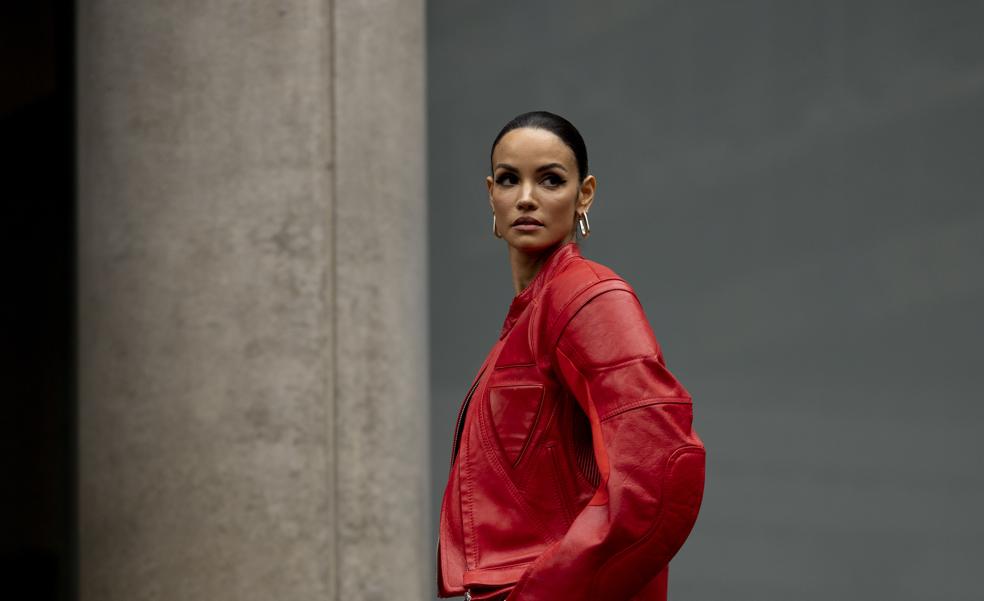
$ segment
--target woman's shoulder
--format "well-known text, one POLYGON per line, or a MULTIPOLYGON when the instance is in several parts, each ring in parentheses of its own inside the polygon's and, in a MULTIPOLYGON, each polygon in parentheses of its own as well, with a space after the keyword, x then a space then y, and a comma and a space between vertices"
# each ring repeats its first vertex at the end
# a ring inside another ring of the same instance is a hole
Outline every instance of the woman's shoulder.
POLYGON ((622 276, 606 265, 586 259, 571 272, 569 278, 557 291, 563 291, 563 298, 555 297, 549 310, 546 348, 563 348, 569 357, 576 357, 581 366, 593 368, 615 365, 633 358, 654 356, 658 361, 662 362, 660 346, 636 292, 622 276))
POLYGON ((578 256, 567 264, 545 287, 543 297, 544 306, 554 310, 559 310, 583 295, 601 292, 608 289, 623 289, 635 293, 631 285, 622 275, 612 268, 601 262, 581 256, 578 256))
POLYGON ((603 263, 582 257, 572 261, 546 285, 541 302, 541 323, 544 329, 545 342, 548 346, 555 343, 561 332, 570 321, 591 302, 596 306, 602 305, 621 312, 638 304, 638 299, 634 290, 627 280, 612 268, 603 263))

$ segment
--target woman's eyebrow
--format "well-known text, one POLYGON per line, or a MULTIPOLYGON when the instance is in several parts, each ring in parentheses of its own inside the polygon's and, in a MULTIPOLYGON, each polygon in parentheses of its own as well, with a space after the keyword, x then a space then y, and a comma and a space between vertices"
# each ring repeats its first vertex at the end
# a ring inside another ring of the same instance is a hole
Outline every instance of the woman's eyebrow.
MULTIPOLYGON (((547 164, 538 167, 536 171, 538 172, 553 168, 558 168, 566 172, 567 170, 563 165, 559 163, 554 162, 547 164)), ((506 163, 499 163, 495 165, 495 169, 501 168, 517 172, 520 171, 515 167, 506 163)))

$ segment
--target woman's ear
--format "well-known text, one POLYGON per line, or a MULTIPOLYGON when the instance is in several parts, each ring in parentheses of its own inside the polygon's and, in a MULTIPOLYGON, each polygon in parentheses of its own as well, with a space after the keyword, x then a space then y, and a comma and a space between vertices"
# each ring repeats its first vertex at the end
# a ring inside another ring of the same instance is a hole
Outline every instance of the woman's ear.
POLYGON ((490 206, 494 209, 492 198, 492 191, 494 184, 494 180, 491 176, 487 176, 486 180, 487 184, 488 191, 489 201, 490 206))
POLYGON ((588 175, 580 185, 580 197, 577 202, 576 209, 578 213, 587 213, 593 203, 596 187, 596 178, 592 175, 588 175))

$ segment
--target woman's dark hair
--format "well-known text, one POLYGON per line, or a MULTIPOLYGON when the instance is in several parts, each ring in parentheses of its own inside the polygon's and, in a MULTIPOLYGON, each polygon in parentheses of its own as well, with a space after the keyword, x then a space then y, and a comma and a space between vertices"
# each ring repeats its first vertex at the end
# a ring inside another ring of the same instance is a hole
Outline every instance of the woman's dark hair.
POLYGON ((502 137, 510 131, 524 127, 536 128, 550 131, 556 135, 572 150, 577 163, 579 179, 582 182, 588 173, 588 160, 586 146, 581 135, 574 125, 564 118, 548 111, 530 111, 519 115, 510 120, 500 131, 492 143, 492 149, 490 153, 490 162, 496 146, 502 137))

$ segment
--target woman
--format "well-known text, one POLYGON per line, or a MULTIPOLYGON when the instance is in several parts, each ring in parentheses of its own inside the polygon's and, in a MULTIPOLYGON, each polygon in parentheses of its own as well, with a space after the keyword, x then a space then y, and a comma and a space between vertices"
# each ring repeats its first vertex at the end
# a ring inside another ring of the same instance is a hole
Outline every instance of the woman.
POLYGON ((650 325, 632 288, 610 268, 581 256, 576 236, 590 235, 589 213, 597 182, 588 172, 587 152, 580 134, 568 121, 552 113, 539 111, 521 114, 505 125, 491 146, 492 174, 487 178, 493 234, 506 243, 516 291, 501 330, 463 402, 455 428, 451 469, 442 504, 438 550, 438 592, 441 597, 463 595, 470 600, 547 601, 665 601, 668 563, 690 533, 703 496, 704 446, 692 428, 692 398, 668 371, 650 325))

